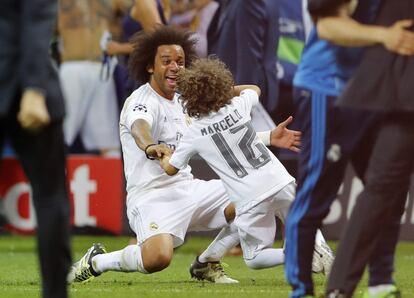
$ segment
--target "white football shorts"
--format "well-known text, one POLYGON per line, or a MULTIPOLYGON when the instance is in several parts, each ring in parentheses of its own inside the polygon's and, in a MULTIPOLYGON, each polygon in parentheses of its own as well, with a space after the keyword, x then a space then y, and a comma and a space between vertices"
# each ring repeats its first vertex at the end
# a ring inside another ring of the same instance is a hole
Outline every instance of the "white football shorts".
POLYGON ((277 217, 284 223, 290 206, 295 197, 296 184, 293 182, 286 186, 281 190, 272 196, 266 199, 240 215, 236 215, 235 222, 238 229, 244 259, 249 260, 254 258, 259 252, 265 248, 271 248, 274 242, 276 231, 276 221, 275 217, 277 217))
POLYGON ((216 179, 208 181, 195 179, 178 183, 166 188, 154 189, 143 194, 131 197, 127 201, 127 214, 131 228, 136 234, 139 246, 146 240, 154 235, 167 233, 174 236, 174 247, 180 246, 183 242, 187 231, 206 231, 218 229, 224 227, 227 223, 224 214, 224 210, 230 203, 228 196, 221 181, 216 179))

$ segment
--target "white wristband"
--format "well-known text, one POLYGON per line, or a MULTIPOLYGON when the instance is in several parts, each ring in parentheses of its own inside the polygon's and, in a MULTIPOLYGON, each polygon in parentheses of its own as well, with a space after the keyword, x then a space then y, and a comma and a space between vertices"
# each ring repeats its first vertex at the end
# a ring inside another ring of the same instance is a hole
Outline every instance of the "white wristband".
POLYGON ((270 146, 271 144, 270 142, 271 130, 267 130, 269 131, 259 132, 257 132, 257 135, 266 146, 270 146))

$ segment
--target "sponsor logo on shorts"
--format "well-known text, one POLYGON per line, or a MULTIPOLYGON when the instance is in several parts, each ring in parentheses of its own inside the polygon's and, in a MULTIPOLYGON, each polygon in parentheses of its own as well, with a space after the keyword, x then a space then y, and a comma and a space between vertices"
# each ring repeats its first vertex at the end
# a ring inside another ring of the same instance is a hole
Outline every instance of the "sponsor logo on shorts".
POLYGON ((137 104, 139 105, 135 105, 133 109, 134 113, 136 111, 142 112, 146 112, 145 113, 147 112, 147 108, 146 106, 142 104, 137 104))
POLYGON ((154 230, 153 231, 158 229, 159 227, 157 223, 153 222, 152 222, 149 224, 150 230, 154 230))

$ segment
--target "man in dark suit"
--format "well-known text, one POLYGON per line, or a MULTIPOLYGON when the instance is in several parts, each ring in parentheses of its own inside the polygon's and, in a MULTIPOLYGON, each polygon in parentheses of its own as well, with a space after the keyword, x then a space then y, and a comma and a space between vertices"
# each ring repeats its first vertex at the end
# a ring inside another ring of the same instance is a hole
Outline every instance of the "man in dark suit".
POLYGON ((272 0, 219 0, 220 6, 215 15, 210 25, 208 32, 208 53, 217 55, 229 68, 233 75, 236 84, 254 84, 259 86, 262 90, 261 101, 266 110, 270 113, 276 108, 278 97, 278 82, 276 68, 278 39, 279 35, 278 14, 278 1, 272 0))
POLYGON ((53 30, 57 13, 57 0, 1 0, 0 5, 0 82, 0 149, 5 137, 9 137, 32 187, 32 195, 38 226, 38 247, 42 279, 43 297, 67 297, 66 278, 71 261, 69 239, 69 206, 65 174, 66 160, 64 150, 62 123, 64 112, 63 100, 56 71, 51 63, 48 52, 49 43, 53 30))
MULTIPOLYGON (((366 265, 375 252, 377 245, 390 246, 382 241, 386 228, 386 224, 391 216, 397 212, 403 214, 411 176, 414 170, 414 86, 412 82, 414 75, 414 0, 383 0, 379 9, 375 25, 389 26, 400 20, 400 25, 408 30, 393 35, 394 42, 402 50, 397 53, 389 52, 385 47, 373 46, 366 51, 361 64, 342 96, 344 105, 361 109, 376 111, 383 114, 374 148, 370 157, 365 180, 365 188, 359 196, 338 247, 337 254, 329 280, 328 287, 328 297, 351 297, 364 271, 366 265)), ((389 297, 401 297, 395 290, 389 297)), ((395 243, 391 244, 390 250, 395 250, 395 243)))

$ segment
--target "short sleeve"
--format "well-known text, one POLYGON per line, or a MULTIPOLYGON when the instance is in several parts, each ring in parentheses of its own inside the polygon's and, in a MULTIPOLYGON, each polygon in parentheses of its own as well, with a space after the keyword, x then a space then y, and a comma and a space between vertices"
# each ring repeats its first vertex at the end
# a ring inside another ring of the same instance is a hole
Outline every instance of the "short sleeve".
POLYGON ((250 89, 246 89, 242 91, 241 92, 239 98, 241 99, 240 102, 241 105, 245 108, 245 112, 249 114, 250 114, 252 107, 258 104, 259 102, 259 97, 257 93, 254 90, 250 89))
POLYGON ((189 130, 188 129, 181 138, 178 145, 171 158, 169 162, 171 165, 178 169, 184 169, 188 164, 191 158, 194 154, 196 154, 194 146, 194 139, 188 134, 189 130))
POLYGON ((158 112, 158 107, 154 101, 148 100, 139 101, 131 99, 131 101, 126 103, 124 106, 120 121, 122 125, 125 125, 129 129, 131 129, 133 123, 138 119, 143 119, 150 124, 151 128, 158 112))

